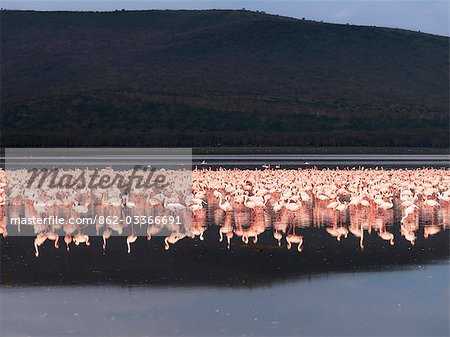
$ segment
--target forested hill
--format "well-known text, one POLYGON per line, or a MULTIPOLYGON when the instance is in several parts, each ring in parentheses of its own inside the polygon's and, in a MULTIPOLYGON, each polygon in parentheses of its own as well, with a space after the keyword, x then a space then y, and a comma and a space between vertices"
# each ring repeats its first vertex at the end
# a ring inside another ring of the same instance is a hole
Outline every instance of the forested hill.
POLYGON ((449 38, 404 30, 313 22, 247 11, 210 10, 204 11, 36 12, 32 11, 1 11, 1 102, 3 143, 7 146, 222 146, 297 146, 301 145, 356 146, 449 146, 449 38))

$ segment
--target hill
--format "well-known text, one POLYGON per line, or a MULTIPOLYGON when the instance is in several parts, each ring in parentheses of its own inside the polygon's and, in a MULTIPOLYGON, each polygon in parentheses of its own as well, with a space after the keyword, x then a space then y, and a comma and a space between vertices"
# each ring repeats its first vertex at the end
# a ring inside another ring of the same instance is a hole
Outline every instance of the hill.
POLYGON ((449 38, 402 30, 361 26, 329 24, 246 11, 211 10, 206 11, 35 12, 31 11, 1 11, 1 81, 2 141, 7 146, 264 146, 422 146, 447 147, 449 137, 449 38))

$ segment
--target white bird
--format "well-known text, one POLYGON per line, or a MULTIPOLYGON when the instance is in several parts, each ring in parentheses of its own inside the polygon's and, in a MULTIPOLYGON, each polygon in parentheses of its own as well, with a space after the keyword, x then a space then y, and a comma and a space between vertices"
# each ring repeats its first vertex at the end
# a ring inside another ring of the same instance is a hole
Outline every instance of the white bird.
POLYGON ((134 202, 130 201, 129 200, 129 196, 127 195, 126 194, 123 198, 125 199, 125 203, 124 201, 125 206, 129 208, 133 208, 137 206, 136 205, 134 202))
POLYGON ((130 244, 135 242, 137 240, 137 236, 136 236, 133 234, 128 236, 126 242, 127 240, 127 252, 130 253, 131 251, 131 246, 130 244))
POLYGON ((439 204, 436 200, 430 199, 424 199, 424 205, 431 207, 435 207, 439 206, 439 204))
POLYGON ((75 202, 73 207, 74 211, 78 213, 83 214, 88 212, 88 209, 87 205, 89 204, 81 205, 79 203, 75 202))

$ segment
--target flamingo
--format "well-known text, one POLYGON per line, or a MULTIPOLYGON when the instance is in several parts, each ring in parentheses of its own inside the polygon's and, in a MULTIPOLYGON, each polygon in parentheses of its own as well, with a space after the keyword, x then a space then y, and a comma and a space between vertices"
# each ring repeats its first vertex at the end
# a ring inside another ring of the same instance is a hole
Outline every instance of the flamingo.
POLYGON ((439 205, 439 204, 436 200, 424 198, 424 205, 430 207, 438 207, 439 205))
POLYGON ((295 234, 295 225, 293 225, 292 228, 292 233, 290 233, 286 235, 287 249, 290 250, 292 246, 292 244, 298 244, 297 248, 298 252, 301 252, 303 249, 302 244, 303 246, 303 236, 295 234))
POLYGON ((68 234, 66 234, 64 238, 64 240, 66 244, 66 250, 69 251, 70 251, 70 247, 69 246, 72 241, 72 237, 68 234))
POLYGON ((278 241, 278 246, 281 246, 282 232, 277 230, 276 229, 273 233, 274 238, 278 241))
POLYGON ((326 207, 329 209, 334 209, 338 206, 340 205, 339 197, 336 197, 336 200, 332 202, 329 203, 326 207))
POLYGON ((347 207, 347 203, 345 202, 341 203, 340 201, 339 204, 334 208, 340 212, 344 211, 347 207))
POLYGON ((400 221, 402 224, 405 220, 410 214, 414 213, 415 210, 419 208, 417 205, 413 204, 409 206, 404 210, 404 214, 401 220, 400 221))
POLYGON ((73 237, 73 241, 77 246, 81 244, 81 243, 85 243, 87 245, 85 246, 90 246, 89 236, 84 234, 78 234, 73 237))
POLYGON ((39 256, 39 252, 38 247, 42 245, 46 240, 47 238, 46 234, 41 233, 39 234, 38 234, 34 241, 35 252, 35 256, 37 257, 39 256))
POLYGON ((354 236, 360 238, 359 245, 362 251, 363 249, 364 251, 364 229, 362 223, 359 229, 357 226, 351 225, 349 228, 349 230, 354 236))
POLYGON ((54 246, 55 248, 59 248, 59 243, 58 245, 59 240, 59 236, 56 233, 52 232, 48 232, 46 235, 48 240, 54 241, 54 246))
POLYGON ((169 244, 174 244, 186 236, 179 233, 172 233, 171 235, 166 237, 164 241, 165 246, 165 250, 169 250, 170 247, 169 244))
POLYGON ((434 235, 440 232, 441 230, 439 226, 431 225, 432 226, 428 226, 424 227, 424 238, 428 238, 430 235, 434 235))
POLYGON ((88 206, 86 206, 90 204, 86 203, 85 205, 81 205, 77 202, 75 202, 73 207, 74 211, 80 214, 84 214, 88 212, 88 206))
POLYGON ((294 202, 292 198, 291 198, 288 203, 287 203, 283 206, 290 211, 294 212, 298 211, 301 207, 302 206, 300 202, 294 202))
POLYGON ((450 195, 447 195, 438 193, 437 198, 442 201, 446 202, 450 202, 450 195))
POLYGON ((169 210, 174 212, 178 211, 183 210, 187 207, 179 203, 172 203, 174 202, 169 203, 165 202, 164 205, 165 208, 169 209, 169 210))
POLYGON ((286 235, 287 247, 289 249, 291 249, 292 244, 298 244, 297 248, 298 252, 300 252, 304 249, 302 247, 303 241, 303 237, 294 233, 295 234, 288 234, 286 235))
POLYGON ((389 241, 390 245, 394 245, 394 235, 392 233, 385 231, 381 231, 378 235, 384 240, 389 241))
POLYGON ((248 208, 253 209, 256 207, 256 203, 253 201, 249 200, 249 199, 248 195, 245 195, 244 198, 244 206, 248 208))
POLYGON ((109 229, 107 228, 103 231, 102 235, 103 241, 103 250, 107 249, 106 248, 107 243, 107 239, 109 239, 111 235, 111 233, 109 229))
POLYGON ((162 227, 156 226, 157 225, 151 226, 149 225, 147 228, 147 240, 150 241, 152 236, 156 235, 157 234, 161 231, 162 227))
POLYGON ((230 200, 228 196, 226 196, 225 201, 224 203, 223 200, 223 196, 221 195, 219 195, 219 206, 223 211, 227 212, 231 212, 233 208, 229 200, 230 200))
POLYGON ((46 212, 45 203, 43 202, 41 202, 36 199, 35 199, 33 203, 34 209, 39 213, 44 213, 46 212))
POLYGON ((394 207, 392 200, 393 202, 393 198, 392 197, 388 200, 390 201, 386 201, 380 204, 379 205, 378 207, 382 208, 384 210, 388 210, 392 208, 393 208, 393 205, 394 207))
POLYGON ((132 235, 127 236, 126 243, 127 241, 127 250, 128 254, 131 253, 131 244, 135 242, 137 240, 137 236, 133 235, 135 234, 130 234, 132 235))
POLYGON ((136 206, 135 202, 129 201, 129 195, 127 194, 123 196, 124 202, 122 205, 125 205, 126 207, 132 209, 130 208, 135 208, 136 206))

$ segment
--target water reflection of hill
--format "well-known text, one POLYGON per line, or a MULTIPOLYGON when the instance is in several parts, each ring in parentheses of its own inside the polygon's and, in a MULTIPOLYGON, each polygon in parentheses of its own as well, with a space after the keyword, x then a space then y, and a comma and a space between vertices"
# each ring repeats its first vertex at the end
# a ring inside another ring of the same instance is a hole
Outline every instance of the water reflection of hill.
POLYGON ((397 233, 396 244, 392 247, 374 234, 367 236, 364 251, 360 251, 357 238, 351 236, 338 242, 322 229, 307 228, 302 230, 305 240, 304 252, 300 253, 295 250, 280 249, 275 244, 271 232, 262 233, 257 245, 244 245, 238 240, 233 241, 230 251, 226 249, 226 244, 218 242, 217 231, 210 228, 205 232, 205 241, 186 239, 180 241, 168 251, 163 250, 163 237, 155 237, 149 242, 142 236, 134 243, 132 254, 126 254, 125 237, 111 237, 106 253, 101 250, 102 237, 93 237, 91 247, 82 246, 75 247, 68 253, 63 247, 56 249, 50 244, 42 246, 40 258, 34 258, 33 245, 33 237, 9 237, 1 240, 1 285, 34 284, 58 284, 62 285, 81 284, 158 285, 183 286, 217 286, 246 287, 261 286, 303 277, 311 277, 326 273, 372 271, 386 271, 448 260, 449 256, 449 232, 445 231, 427 239, 419 239, 413 247, 397 233))

